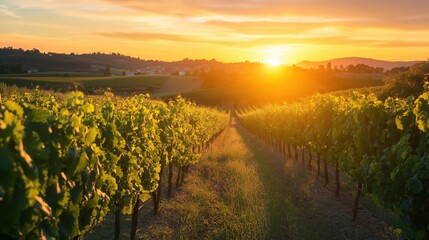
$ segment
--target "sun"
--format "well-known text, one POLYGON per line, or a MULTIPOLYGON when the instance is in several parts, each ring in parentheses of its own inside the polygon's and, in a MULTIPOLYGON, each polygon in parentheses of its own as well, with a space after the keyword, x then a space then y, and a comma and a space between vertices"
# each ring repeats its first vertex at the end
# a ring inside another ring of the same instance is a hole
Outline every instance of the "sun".
POLYGON ((272 67, 276 67, 281 65, 282 64, 280 59, 278 58, 269 58, 269 60, 268 58, 266 62, 265 60, 265 64, 266 64, 272 67))
POLYGON ((261 48, 260 49, 261 58, 264 59, 262 62, 267 65, 271 67, 278 67, 284 64, 284 60, 286 59, 290 52, 290 47, 288 46, 283 45, 281 46, 268 46, 261 48))

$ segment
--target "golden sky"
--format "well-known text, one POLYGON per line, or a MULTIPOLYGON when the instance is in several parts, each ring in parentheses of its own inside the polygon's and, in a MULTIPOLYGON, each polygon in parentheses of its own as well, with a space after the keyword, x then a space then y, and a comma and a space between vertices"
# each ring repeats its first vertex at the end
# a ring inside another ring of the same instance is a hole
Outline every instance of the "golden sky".
POLYGON ((267 62, 276 59, 285 64, 291 64, 304 60, 325 60, 337 57, 356 56, 390 60, 425 60, 429 58, 429 0, 256 0, 69 0, 0 0, 0 47, 12 46, 27 49, 37 48, 42 51, 83 53, 88 52, 116 52, 146 59, 175 60, 186 58, 201 59, 215 59, 226 62, 246 61, 267 62))

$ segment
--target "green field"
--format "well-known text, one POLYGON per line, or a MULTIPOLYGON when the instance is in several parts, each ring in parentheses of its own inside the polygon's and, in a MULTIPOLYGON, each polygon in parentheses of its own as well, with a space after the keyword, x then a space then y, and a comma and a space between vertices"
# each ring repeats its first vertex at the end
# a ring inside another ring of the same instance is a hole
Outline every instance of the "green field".
POLYGON ((102 74, 100 73, 86 72, 35 72, 33 73, 29 73, 9 74, 0 74, 0 77, 61 77, 65 78, 70 77, 91 77, 102 76, 102 74))
POLYGON ((374 94, 380 98, 384 98, 384 92, 386 91, 387 87, 388 86, 382 85, 384 86, 379 86, 360 88, 354 88, 345 90, 341 90, 337 91, 329 92, 329 94, 337 96, 342 96, 347 97, 351 96, 354 92, 357 92, 363 94, 374 94))
POLYGON ((144 75, 140 76, 129 76, 107 77, 85 78, 81 78, 74 80, 80 83, 86 87, 101 88, 107 87, 112 88, 129 88, 152 87, 158 87, 164 84, 167 80, 171 78, 176 78, 172 76, 162 75, 144 75))
MULTIPOLYGON (((181 93, 180 95, 185 98, 189 100, 198 104, 207 105, 219 105, 227 102, 231 102, 234 98, 234 95, 231 88, 225 87, 218 87, 216 88, 211 88, 201 89, 185 93, 181 93)), ((170 94, 168 95, 158 95, 159 98, 165 100, 172 99, 179 94, 170 94)))
MULTIPOLYGON (((255 104, 266 102, 279 102, 299 99, 303 97, 310 96, 317 93, 332 93, 336 95, 349 95, 356 91, 363 93, 374 93, 378 95, 382 94, 385 87, 382 80, 384 74, 365 74, 344 73, 340 74, 334 74, 310 85, 307 83, 303 84, 296 80, 296 85, 285 86, 280 84, 276 85, 272 85, 268 82, 263 85, 252 86, 251 83, 238 85, 239 86, 230 85, 200 89, 180 94, 183 97, 198 104, 207 105, 221 105, 225 103, 234 101, 234 99, 243 103, 250 103, 255 104)), ((158 93, 153 95, 156 98, 164 99, 164 100, 173 98, 179 94, 175 93, 158 93)))
POLYGON ((37 86, 43 89, 64 90, 74 89, 75 86, 88 90, 89 89, 111 88, 113 90, 133 90, 152 91, 157 89, 163 85, 167 80, 179 80, 187 77, 163 75, 150 75, 128 76, 113 76, 109 77, 103 76, 87 76, 79 75, 79 73, 74 73, 70 75, 72 77, 64 77, 60 75, 69 73, 51 73, 46 75, 41 76, 37 74, 0 75, 0 81, 8 85, 14 85, 21 87, 33 88, 37 86))

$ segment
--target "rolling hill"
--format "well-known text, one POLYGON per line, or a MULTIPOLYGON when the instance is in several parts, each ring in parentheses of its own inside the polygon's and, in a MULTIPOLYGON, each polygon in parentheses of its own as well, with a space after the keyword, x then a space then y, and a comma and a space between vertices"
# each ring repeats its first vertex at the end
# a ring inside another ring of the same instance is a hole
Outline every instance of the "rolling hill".
POLYGON ((332 67, 336 66, 340 67, 341 66, 346 67, 350 65, 363 64, 374 67, 381 67, 387 70, 398 67, 408 67, 414 65, 420 61, 389 61, 358 57, 347 57, 343 58, 337 58, 324 61, 303 61, 294 65, 304 68, 311 68, 316 69, 321 65, 326 66, 329 61, 331 63, 332 67))

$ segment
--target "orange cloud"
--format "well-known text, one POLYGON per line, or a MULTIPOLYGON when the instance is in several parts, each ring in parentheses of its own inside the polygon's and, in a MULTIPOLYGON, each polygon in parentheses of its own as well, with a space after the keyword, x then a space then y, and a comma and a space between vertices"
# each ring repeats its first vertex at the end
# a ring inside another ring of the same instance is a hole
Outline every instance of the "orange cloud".
POLYGON ((233 47, 257 47, 275 45, 323 45, 346 46, 366 46, 389 47, 406 47, 407 45, 419 47, 429 46, 429 42, 419 41, 406 41, 367 39, 354 39, 344 36, 320 37, 290 37, 286 36, 264 37, 243 41, 226 38, 222 40, 213 40, 205 39, 201 36, 194 35, 172 34, 155 33, 135 32, 101 32, 96 35, 112 38, 124 39, 134 41, 159 41, 182 42, 193 43, 210 44, 223 45, 233 47))
POLYGON ((252 1, 246 0, 237 0, 233 1, 227 0, 188 0, 184 1, 178 0, 124 0, 120 1, 114 0, 100 0, 107 3, 132 9, 137 9, 146 11, 161 12, 165 14, 190 15, 199 15, 203 14, 216 15, 234 15, 257 16, 311 16, 315 14, 322 17, 360 17, 373 18, 396 17, 400 18, 418 16, 426 16, 429 6, 429 2, 425 0, 401 1, 381 0, 377 1, 369 0, 344 0, 340 1, 334 0, 309 0, 305 1, 287 0, 256 0, 252 1))
POLYGON ((424 59, 428 57, 429 27, 429 19, 427 12, 429 1, 425 0, 401 1, 375 0, 308 0, 304 1, 290 0, 148 0, 56 0, 4 0, 0 5, 0 20, 3 24, 0 30, 0 36, 7 36, 0 43, 21 46, 44 48, 66 49, 70 51, 115 51, 152 58, 165 58, 171 55, 183 57, 202 56, 209 58, 216 56, 221 60, 238 60, 257 59, 261 48, 276 46, 286 46, 293 50, 294 58, 308 58, 312 54, 330 54, 334 57, 339 57, 345 54, 358 55, 364 53, 376 58, 417 58, 424 59), (169 48, 169 52, 160 52, 169 48), (395 47, 395 51, 387 51, 395 47))

